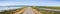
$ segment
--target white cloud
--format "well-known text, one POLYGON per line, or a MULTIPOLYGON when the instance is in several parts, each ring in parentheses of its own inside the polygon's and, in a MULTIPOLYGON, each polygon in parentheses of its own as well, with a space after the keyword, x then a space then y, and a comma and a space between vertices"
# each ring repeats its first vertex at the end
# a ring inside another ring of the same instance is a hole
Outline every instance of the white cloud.
POLYGON ((0 1, 0 6, 4 6, 15 5, 39 5, 40 3, 40 1, 38 0, 6 0, 4 1, 0 1))

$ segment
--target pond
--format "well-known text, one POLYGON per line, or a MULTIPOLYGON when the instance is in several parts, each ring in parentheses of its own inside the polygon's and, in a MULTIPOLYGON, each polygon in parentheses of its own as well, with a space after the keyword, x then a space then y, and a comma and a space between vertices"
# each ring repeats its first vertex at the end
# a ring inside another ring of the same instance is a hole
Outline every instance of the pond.
POLYGON ((12 10, 18 8, 23 8, 21 7, 0 7, 0 12, 4 10, 12 10))

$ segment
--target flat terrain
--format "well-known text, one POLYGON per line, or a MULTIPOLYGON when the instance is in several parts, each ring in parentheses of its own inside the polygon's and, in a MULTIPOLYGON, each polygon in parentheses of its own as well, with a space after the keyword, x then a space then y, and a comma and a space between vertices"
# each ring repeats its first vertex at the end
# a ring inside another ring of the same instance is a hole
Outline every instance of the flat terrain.
POLYGON ((14 13, 15 14, 21 14, 23 11, 23 14, 42 14, 35 9, 30 8, 32 7, 28 7, 26 8, 25 8, 18 12, 14 13))

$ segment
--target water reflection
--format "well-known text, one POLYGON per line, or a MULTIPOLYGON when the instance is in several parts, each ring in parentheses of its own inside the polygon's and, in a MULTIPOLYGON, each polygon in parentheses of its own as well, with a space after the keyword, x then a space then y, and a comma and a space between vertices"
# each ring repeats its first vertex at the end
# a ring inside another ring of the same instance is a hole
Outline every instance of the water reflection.
POLYGON ((0 11, 5 10, 10 10, 18 8, 23 8, 21 7, 0 7, 0 11))

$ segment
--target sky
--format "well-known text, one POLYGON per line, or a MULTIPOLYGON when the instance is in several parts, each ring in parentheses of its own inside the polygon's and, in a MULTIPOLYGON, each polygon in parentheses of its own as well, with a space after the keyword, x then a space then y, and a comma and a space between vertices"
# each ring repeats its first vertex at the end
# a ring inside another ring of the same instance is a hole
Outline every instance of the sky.
POLYGON ((4 6, 15 5, 39 5, 40 4, 40 0, 0 0, 0 6, 4 6))
MULTIPOLYGON (((0 6, 6 6, 17 5, 26 5, 35 6, 33 5, 38 6, 60 6, 60 0, 0 0, 0 6)), ((6 7, 0 7, 0 11, 8 8, 6 7)), ((11 8, 12 8, 12 7, 11 6, 11 8)))
POLYGON ((45 6, 60 6, 60 0, 41 0, 40 3, 40 5, 45 6))
POLYGON ((29 5, 34 6, 32 5, 41 6, 60 6, 60 0, 0 0, 0 6, 4 6, 15 5, 29 5))

